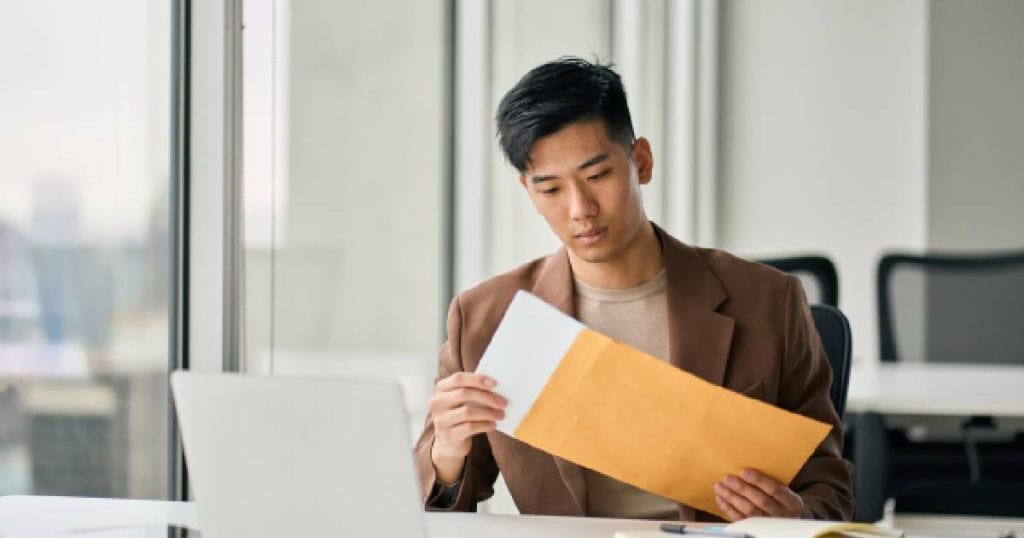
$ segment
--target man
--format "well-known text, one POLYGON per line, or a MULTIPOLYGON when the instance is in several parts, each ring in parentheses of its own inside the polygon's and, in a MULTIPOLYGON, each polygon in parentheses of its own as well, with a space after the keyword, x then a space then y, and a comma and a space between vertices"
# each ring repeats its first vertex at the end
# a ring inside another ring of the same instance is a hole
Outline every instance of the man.
POLYGON ((851 519, 852 507, 849 465, 841 458, 842 428, 827 394, 832 376, 797 278, 719 251, 685 246, 646 219, 639 188, 652 179, 653 157, 648 140, 635 137, 621 79, 608 67, 577 59, 563 59, 534 68, 509 91, 498 107, 497 124, 500 144, 535 207, 564 245, 559 251, 491 279, 454 298, 448 315, 448 339, 440 351, 438 382, 416 453, 428 509, 475 510, 476 503, 488 498, 500 471, 521 513, 696 520, 715 517, 620 482, 534 448, 495 430, 495 423, 503 417, 505 402, 498 394, 501 381, 472 374, 517 289, 527 290, 593 328, 714 383, 833 425, 833 429, 788 487, 750 468, 722 478, 714 487, 717 505, 730 521, 756 516, 851 519))

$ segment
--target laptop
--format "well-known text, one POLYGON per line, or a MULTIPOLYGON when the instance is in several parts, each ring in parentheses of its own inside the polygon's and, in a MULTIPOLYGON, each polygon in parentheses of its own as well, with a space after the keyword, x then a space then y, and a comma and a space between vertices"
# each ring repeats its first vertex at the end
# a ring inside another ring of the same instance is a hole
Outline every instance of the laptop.
POLYGON ((200 528, 204 538, 307 536, 384 537, 422 538, 427 535, 401 389, 395 382, 360 379, 279 377, 233 374, 216 374, 176 371, 170 378, 200 528))

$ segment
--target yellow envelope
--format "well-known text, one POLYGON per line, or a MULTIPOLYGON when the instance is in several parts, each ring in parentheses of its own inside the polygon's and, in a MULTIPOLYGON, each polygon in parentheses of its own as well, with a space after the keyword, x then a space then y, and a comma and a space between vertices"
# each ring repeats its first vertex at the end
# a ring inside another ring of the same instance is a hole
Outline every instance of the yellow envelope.
MULTIPOLYGON (((535 447, 637 487, 711 513, 722 515, 715 502, 712 485, 726 475, 751 467, 784 484, 789 483, 830 430, 831 426, 722 388, 631 347, 579 325, 565 330, 576 331, 560 360, 549 361, 553 369, 513 430, 513 436, 535 447)), ((554 322, 542 323, 537 319, 551 312, 531 313, 536 340, 543 347, 554 322)), ((497 361, 486 356, 480 365, 496 370, 497 361)), ((510 333, 491 341, 501 346, 510 333)), ((503 382, 498 376, 499 393, 503 382)))

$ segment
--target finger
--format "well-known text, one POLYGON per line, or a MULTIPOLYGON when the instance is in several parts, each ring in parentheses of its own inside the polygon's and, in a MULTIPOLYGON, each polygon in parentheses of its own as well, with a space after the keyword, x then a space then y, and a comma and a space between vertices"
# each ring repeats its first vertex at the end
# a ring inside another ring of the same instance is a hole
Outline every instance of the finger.
POLYGON ((461 387, 474 388, 484 390, 492 390, 496 385, 496 381, 488 376, 471 372, 457 372, 449 376, 440 380, 436 384, 436 388, 442 391, 446 391, 461 387))
POLYGON ((753 469, 743 469, 739 476, 749 484, 759 489, 772 498, 783 507, 788 515, 801 512, 803 507, 803 501, 797 494, 781 483, 753 469))
POLYGON ((716 495, 720 496, 745 517, 762 516, 767 514, 749 500, 735 491, 726 486, 723 480, 715 484, 714 489, 716 495))
POLYGON ((773 497, 758 487, 748 482, 743 478, 732 475, 728 475, 720 482, 725 486, 759 508, 764 513, 772 515, 782 515, 787 512, 785 506, 773 497))
POLYGON ((434 418, 435 427, 443 429, 452 428, 466 422, 474 422, 483 421, 496 422, 504 418, 504 411, 491 409, 486 407, 468 406, 463 406, 445 412, 438 415, 434 418))
POLYGON ((741 513, 727 501, 723 497, 716 495, 715 499, 718 506, 725 516, 726 520, 733 522, 744 519, 743 513, 741 513))
POLYGON ((478 434, 490 432, 496 430, 496 423, 491 421, 479 421, 475 422, 465 422, 455 427, 450 430, 453 436, 457 439, 463 440, 478 434))
POLYGON ((435 393, 429 402, 428 407, 432 414, 467 405, 471 405, 496 409, 504 409, 507 405, 507 400, 500 396, 490 391, 473 388, 460 387, 455 389, 435 393))
POLYGON ((743 469, 739 474, 740 478, 749 484, 759 489, 768 495, 774 497, 777 495, 782 485, 776 481, 753 469, 743 469))

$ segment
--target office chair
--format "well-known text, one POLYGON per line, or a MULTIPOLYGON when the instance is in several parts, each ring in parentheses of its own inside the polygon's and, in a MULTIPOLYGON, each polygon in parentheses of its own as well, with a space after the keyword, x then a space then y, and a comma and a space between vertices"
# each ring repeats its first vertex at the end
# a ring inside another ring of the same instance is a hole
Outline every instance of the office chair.
POLYGON ((934 254, 924 255, 892 254, 884 255, 878 266, 877 285, 880 358, 884 361, 914 361, 1024 365, 1024 250, 1011 252, 975 255, 963 254, 934 254))
POLYGON ((807 294, 809 302, 813 304, 824 304, 834 307, 838 307, 838 276, 835 266, 828 257, 811 255, 803 256, 763 259, 757 261, 785 272, 793 274, 800 279, 807 294))
POLYGON ((850 325, 845 315, 838 309, 829 305, 815 304, 810 306, 813 319, 830 364, 833 376, 830 391, 830 397, 838 415, 842 419, 844 412, 849 383, 852 352, 852 339, 850 325))
MULTIPOLYGON (((885 361, 1010 364, 1024 364, 1024 251, 984 254, 888 254, 880 260, 877 277, 880 358, 885 361)), ((886 497, 894 497, 898 512, 1009 516, 1024 516, 1024 497, 1018 493, 1024 486, 1024 435, 1018 433, 1014 439, 988 442, 979 441, 979 432, 996 427, 992 417, 970 417, 962 424, 962 439, 951 441, 912 441, 904 431, 887 428, 881 416, 868 414, 853 419, 855 475, 858 519, 880 518, 886 497)))

